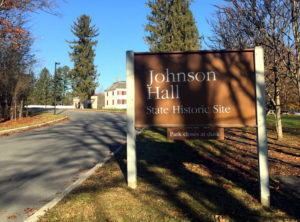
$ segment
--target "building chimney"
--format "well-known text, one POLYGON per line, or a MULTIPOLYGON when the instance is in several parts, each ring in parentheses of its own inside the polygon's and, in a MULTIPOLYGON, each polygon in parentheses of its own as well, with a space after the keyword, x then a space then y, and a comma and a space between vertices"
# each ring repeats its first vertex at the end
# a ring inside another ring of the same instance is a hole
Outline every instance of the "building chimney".
POLYGON ((119 77, 117 77, 117 82, 119 82, 119 77))

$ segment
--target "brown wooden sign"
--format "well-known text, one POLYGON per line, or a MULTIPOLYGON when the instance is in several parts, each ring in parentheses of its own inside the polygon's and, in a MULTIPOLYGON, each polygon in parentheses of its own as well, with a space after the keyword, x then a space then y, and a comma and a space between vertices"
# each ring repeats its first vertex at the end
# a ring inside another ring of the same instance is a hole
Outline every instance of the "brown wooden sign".
POLYGON ((233 127, 250 126, 256 126, 256 113, 255 109, 256 99, 255 90, 254 57, 254 49, 244 50, 208 51, 186 52, 156 53, 134 53, 134 60, 135 107, 135 127, 160 126, 164 127, 197 126, 233 127))
POLYGON ((167 131, 167 139, 172 140, 176 140, 195 139, 199 139, 204 140, 211 139, 224 140, 224 128, 206 128, 194 127, 192 128, 168 128, 167 131))
MULTIPOLYGON (((264 55, 262 46, 258 46, 254 49, 244 50, 210 51, 155 53, 135 53, 131 51, 126 51, 127 101, 127 176, 128 186, 135 189, 137 185, 136 127, 158 126, 167 127, 182 127, 187 128, 197 126, 230 127, 257 126, 258 169, 260 188, 260 198, 263 206, 270 207, 270 200, 268 156, 265 99, 264 55)), ((181 128, 178 132, 193 136, 197 134, 196 130, 183 132, 181 128)), ((168 132, 176 137, 174 129, 168 132)))

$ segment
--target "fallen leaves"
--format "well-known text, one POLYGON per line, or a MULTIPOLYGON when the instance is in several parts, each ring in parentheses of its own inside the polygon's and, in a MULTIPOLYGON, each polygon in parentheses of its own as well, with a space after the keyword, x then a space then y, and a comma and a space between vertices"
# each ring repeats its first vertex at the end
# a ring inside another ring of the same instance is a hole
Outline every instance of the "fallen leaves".
POLYGON ((31 216, 41 208, 39 207, 35 207, 33 208, 28 208, 24 209, 24 211, 27 215, 29 218, 31 216))
POLYGON ((250 195, 248 195, 247 198, 252 201, 256 203, 258 203, 258 200, 252 196, 250 195))
POLYGON ((41 200, 38 202, 43 203, 48 203, 52 200, 41 200))
POLYGON ((79 179, 79 175, 77 173, 72 179, 72 180, 70 181, 75 182, 79 179))
POLYGON ((29 117, 20 118, 3 122, 0 121, 0 136, 8 136, 11 134, 15 133, 28 131, 34 129, 52 125, 65 121, 70 120, 70 118, 66 118, 56 122, 48 123, 48 122, 56 120, 58 120, 64 117, 63 115, 55 115, 57 116, 50 114, 40 114, 40 115, 29 117), (29 126, 33 126, 38 124, 42 124, 45 123, 45 125, 40 126, 36 126, 32 128, 28 129, 22 129, 18 131, 3 133, 1 133, 1 131, 6 130, 13 129, 17 129, 23 127, 29 126))
POLYGON ((175 215, 179 215, 180 213, 178 211, 174 210, 173 212, 172 210, 172 214, 175 215))
MULTIPOLYGON (((245 129, 247 130, 231 128, 226 130, 226 138, 223 142, 231 146, 239 152, 237 153, 233 153, 233 155, 225 149, 224 156, 224 161, 216 161, 216 162, 234 170, 241 169, 254 175, 258 167, 257 156, 257 151, 255 137, 255 129, 245 129)), ((295 136, 291 136, 290 140, 285 140, 279 141, 275 139, 270 136, 268 130, 268 145, 269 167, 270 173, 271 175, 275 174, 295 176, 300 176, 300 154, 299 156, 300 148, 300 140, 295 136)))
POLYGON ((225 188, 233 188, 233 185, 231 184, 222 184, 222 187, 225 188))
POLYGON ((13 215, 9 216, 6 218, 9 220, 13 220, 17 218, 17 216, 13 215))
POLYGON ((223 215, 215 215, 215 220, 218 222, 228 222, 229 220, 229 216, 223 215))
POLYGON ((196 164, 188 162, 184 162, 183 164, 186 168, 192 172, 196 173, 202 176, 211 176, 211 173, 209 169, 206 169, 208 168, 204 166, 199 164, 196 164))

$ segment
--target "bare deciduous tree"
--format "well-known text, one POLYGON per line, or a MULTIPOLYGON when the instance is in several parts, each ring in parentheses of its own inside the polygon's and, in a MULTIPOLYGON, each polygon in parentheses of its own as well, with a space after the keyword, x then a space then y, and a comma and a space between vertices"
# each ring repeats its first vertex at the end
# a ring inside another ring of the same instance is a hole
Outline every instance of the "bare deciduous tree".
POLYGON ((32 81, 31 68, 34 61, 34 57, 31 51, 31 46, 33 41, 30 36, 30 32, 24 28, 27 14, 29 12, 40 10, 51 12, 56 7, 55 0, 0 0, 0 78, 0 109, 1 117, 5 119, 11 119, 23 116, 23 107, 32 88, 32 81))
MULTIPOLYGON (((226 0, 227 5, 217 6, 215 19, 207 21, 212 25, 213 36, 209 38, 212 48, 252 48, 258 45, 264 46, 265 62, 266 88, 268 101, 270 101, 275 110, 277 133, 278 140, 283 138, 281 120, 281 102, 282 90, 288 88, 284 86, 292 81, 299 86, 299 62, 298 58, 299 50, 299 43, 296 42, 299 40, 299 0, 226 0), (293 37, 290 36, 290 28, 293 28, 293 37)), ((294 86, 293 90, 297 89, 294 86)))
POLYGON ((297 86, 298 89, 299 103, 300 106, 300 33, 299 29, 300 17, 300 1, 298 0, 290 0, 291 16, 291 22, 293 31, 293 35, 295 51, 295 71, 296 72, 292 73, 294 81, 297 86))

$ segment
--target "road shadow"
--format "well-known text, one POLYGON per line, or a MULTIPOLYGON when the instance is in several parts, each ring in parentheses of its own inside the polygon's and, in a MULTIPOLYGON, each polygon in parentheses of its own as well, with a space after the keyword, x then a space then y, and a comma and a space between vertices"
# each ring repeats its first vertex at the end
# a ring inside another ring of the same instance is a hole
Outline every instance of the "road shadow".
MULTIPOLYGON (((1 138, 1 149, 7 149, 11 152, 5 152, 6 157, 2 156, 0 166, 1 170, 0 185, 1 206, 15 205, 20 202, 27 202, 26 207, 34 206, 38 205, 41 198, 50 199, 55 197, 57 193, 61 193, 65 188, 78 179, 79 175, 93 167, 121 146, 120 145, 125 143, 126 133, 126 122, 124 114, 118 114, 91 112, 61 111, 71 117, 70 121, 30 131, 1 138), (35 185, 37 191, 30 192, 31 183, 35 185), (43 193, 38 193, 39 189, 44 190, 43 193), (49 187, 50 194, 45 190, 49 187), (25 188, 26 194, 22 193, 25 188)), ((43 110, 43 112, 49 112, 49 110, 43 110)), ((21 210, 22 213, 25 206, 21 210)))

